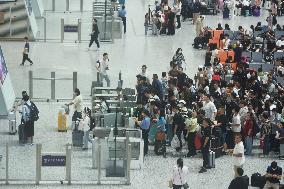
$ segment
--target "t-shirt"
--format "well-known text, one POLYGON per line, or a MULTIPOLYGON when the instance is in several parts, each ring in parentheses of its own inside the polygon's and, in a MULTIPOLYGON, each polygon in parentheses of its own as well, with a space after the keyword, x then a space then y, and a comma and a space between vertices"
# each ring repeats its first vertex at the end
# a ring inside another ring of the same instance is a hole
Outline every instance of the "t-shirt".
MULTIPOLYGON (((275 175, 273 174, 280 176, 282 175, 282 168, 277 166, 277 168, 275 170, 271 168, 273 167, 269 166, 267 169, 267 173, 270 174, 275 175)), ((278 179, 269 177, 267 178, 266 179, 266 180, 272 183, 279 183, 280 181, 278 179)))
POLYGON ((175 128, 176 124, 178 126, 177 131, 180 131, 184 129, 185 125, 185 121, 181 114, 179 113, 175 113, 174 117, 173 118, 173 125, 175 128))
POLYGON ((73 101, 75 110, 78 112, 82 112, 82 102, 83 100, 81 95, 79 95, 75 97, 73 101))
POLYGON ((151 122, 149 117, 145 117, 141 122, 141 127, 140 125, 141 129, 146 130, 148 130, 150 127, 151 122))
MULTIPOLYGON (((205 127, 207 128, 203 128, 202 131, 202 145, 204 145, 205 141, 205 140, 208 136, 209 139, 211 135, 211 128, 209 127, 205 127)), ((208 141, 206 145, 206 147, 209 147, 210 142, 208 141)))
POLYGON ((221 123, 220 127, 222 131, 222 133, 226 133, 227 132, 227 128, 225 128, 229 125, 227 125, 228 123, 228 119, 226 115, 224 114, 222 115, 217 115, 216 117, 217 123, 221 123))
POLYGON ((205 117, 209 118, 209 119, 213 120, 215 119, 214 117, 214 113, 218 112, 217 111, 217 110, 213 102, 211 101, 207 102, 209 103, 205 102, 204 101, 203 108, 202 108, 205 112, 205 117))
POLYGON ((29 48, 29 44, 30 43, 26 42, 24 48, 25 51, 23 52, 26 54, 30 53, 29 52, 30 46, 29 48))
POLYGON ((97 66, 99 70, 100 73, 104 75, 107 75, 107 71, 109 70, 108 66, 108 62, 110 61, 107 60, 102 60, 97 62, 98 65, 97 66))
POLYGON ((233 152, 233 154, 242 154, 242 157, 239 157, 233 156, 233 161, 234 165, 239 166, 243 165, 245 163, 244 148, 243 142, 242 141, 240 142, 239 143, 235 145, 233 152))
POLYGON ((233 132, 241 132, 241 127, 240 123, 241 125, 240 116, 238 113, 237 115, 233 115, 232 122, 233 125, 240 125, 238 126, 233 126, 232 129, 233 132))

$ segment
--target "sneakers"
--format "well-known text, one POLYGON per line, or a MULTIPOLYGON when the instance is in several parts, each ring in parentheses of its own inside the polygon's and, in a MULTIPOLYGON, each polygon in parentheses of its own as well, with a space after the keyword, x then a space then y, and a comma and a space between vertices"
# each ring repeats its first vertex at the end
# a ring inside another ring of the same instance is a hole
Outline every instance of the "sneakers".
POLYGON ((203 167, 202 167, 200 171, 198 172, 201 173, 207 172, 207 169, 203 167))
POLYGON ((30 65, 33 65, 33 62, 31 62, 30 65))

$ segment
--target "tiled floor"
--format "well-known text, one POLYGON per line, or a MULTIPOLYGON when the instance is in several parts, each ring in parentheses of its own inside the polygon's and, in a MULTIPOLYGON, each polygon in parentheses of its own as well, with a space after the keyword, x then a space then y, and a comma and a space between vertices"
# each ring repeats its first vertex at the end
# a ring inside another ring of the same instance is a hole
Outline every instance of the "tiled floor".
MULTIPOLYGON (((32 67, 28 66, 20 67, 21 55, 23 43, 19 42, 0 42, 5 54, 7 65, 12 78, 16 96, 20 97, 21 91, 28 88, 28 71, 33 70, 35 77, 50 77, 50 71, 56 71, 56 77, 71 77, 73 71, 78 71, 78 86, 82 92, 84 99, 89 99, 91 83, 96 77, 95 66, 96 60, 100 58, 104 52, 109 53, 111 86, 117 86, 118 72, 121 71, 125 87, 134 87, 136 80, 135 76, 139 73, 142 65, 147 64, 150 75, 156 73, 160 76, 162 71, 167 71, 172 56, 178 47, 182 47, 187 64, 186 73, 192 78, 199 64, 204 64, 204 51, 194 50, 191 45, 195 36, 195 27, 188 22, 182 23, 182 29, 176 31, 176 36, 162 36, 156 37, 149 35, 144 37, 144 15, 148 7, 148 1, 140 0, 127 0, 126 8, 128 12, 127 19, 127 34, 123 35, 123 39, 117 40, 112 43, 103 43, 99 52, 93 50, 87 51, 88 42, 84 40, 81 44, 70 42, 76 40, 76 34, 66 36, 67 43, 59 43, 60 33, 60 20, 63 16, 67 22, 73 23, 82 17, 83 25, 82 39, 88 40, 90 31, 90 12, 65 14, 60 12, 64 11, 64 0, 56 0, 57 6, 56 13, 46 12, 47 24, 47 39, 58 39, 47 42, 31 42, 31 59, 35 62, 32 67)), ((146 188, 157 189, 167 188, 167 183, 171 174, 171 169, 175 162, 175 158, 163 158, 151 155, 145 159, 145 166, 139 171, 131 171, 131 186, 103 186, 95 188, 132 188, 142 189, 146 188)), ((202 175, 197 173, 202 162, 201 158, 185 159, 185 164, 190 167, 189 185, 193 189, 226 189, 233 175, 231 157, 223 157, 216 160, 217 167, 202 175)), ((43 143, 45 150, 56 151, 62 151, 64 144, 71 142, 71 133, 57 133, 55 129, 57 124, 57 111, 62 102, 57 103, 38 103, 41 113, 39 122, 37 122, 35 132, 35 142, 43 143)), ((6 121, 1 121, 0 154, 3 154, 5 142, 15 144, 11 150, 11 178, 21 178, 34 179, 34 161, 35 147, 17 147, 17 136, 7 136, 8 127, 6 121)), ((261 17, 236 17, 232 20, 223 20, 221 16, 206 16, 204 25, 208 25, 214 28, 219 22, 223 25, 228 22, 233 30, 242 25, 246 28, 259 21, 264 22, 267 12, 263 12, 261 17)), ((94 174, 90 169, 91 153, 75 150, 74 155, 74 170, 71 176, 77 179, 87 179, 94 174)), ((248 158, 244 169, 246 174, 250 175, 255 172, 264 172, 271 160, 259 159, 256 154, 253 158, 248 158)), ((34 81, 34 97, 50 98, 50 83, 46 81, 34 81)), ((56 98, 72 98, 72 83, 59 81, 56 85, 56 98)), ((46 168, 44 172, 44 178, 53 179, 64 179, 64 169, 52 169, 46 168)), ((59 185, 37 186, 0 186, 0 188, 67 188, 59 185)), ((0 179, 4 178, 5 172, 4 158, 0 163, 0 179)), ((72 0, 70 10, 77 10, 78 6, 72 0)), ((93 188, 95 186, 80 186, 76 185, 68 188, 93 188)), ((284 17, 277 20, 284 25, 284 17)), ((86 100, 86 107, 91 103, 86 100)))

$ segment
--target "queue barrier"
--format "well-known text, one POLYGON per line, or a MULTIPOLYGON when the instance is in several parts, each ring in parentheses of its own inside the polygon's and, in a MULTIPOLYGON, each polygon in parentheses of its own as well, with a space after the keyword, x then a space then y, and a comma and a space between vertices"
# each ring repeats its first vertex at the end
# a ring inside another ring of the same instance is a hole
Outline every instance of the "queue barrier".
MULTIPOLYGON (((34 90, 33 82, 36 80, 41 81, 50 81, 51 83, 51 95, 50 99, 53 100, 57 99, 56 98, 55 87, 56 86, 55 83, 56 80, 67 81, 72 81, 73 85, 73 92, 77 87, 77 72, 73 72, 73 77, 67 78, 56 78, 55 76, 55 72, 51 72, 51 77, 49 78, 44 78, 38 77, 40 78, 34 77, 33 76, 33 71, 30 70, 29 73, 29 94, 31 99, 35 97, 33 96, 34 90)), ((71 91, 70 93, 72 93, 71 91)))
MULTIPOLYGON (((36 169, 34 169, 36 174, 34 179, 10 179, 10 168, 15 164, 9 165, 9 161, 12 157, 9 153, 11 145, 7 143, 5 147, 6 147, 5 170, 5 178, 0 180, 0 185, 6 185, 34 183, 36 185, 48 183, 57 183, 71 185, 72 183, 81 184, 86 184, 86 181, 81 180, 71 176, 71 171, 77 167, 72 166, 72 161, 77 161, 72 154, 73 148, 71 144, 66 144, 65 146, 66 152, 42 152, 42 144, 36 144, 36 169), (42 172, 44 171, 43 167, 48 167, 52 170, 52 167, 65 167, 65 179, 61 180, 60 179, 56 180, 42 179, 42 172)), ((102 165, 103 161, 102 154, 102 145, 100 142, 97 146, 97 150, 92 146, 92 167, 86 168, 92 170, 92 175, 95 175, 97 169, 97 178, 93 179, 87 180, 87 184, 96 184, 98 185, 103 184, 107 185, 116 183, 126 185, 130 185, 130 173, 131 151, 131 144, 128 142, 126 142, 126 152, 124 160, 126 166, 124 170, 124 174, 125 174, 123 178, 112 178, 104 179, 102 173, 106 168, 102 165), (97 165, 98 166, 94 167, 95 160, 97 165)), ((16 159, 17 157, 12 156, 16 159)))

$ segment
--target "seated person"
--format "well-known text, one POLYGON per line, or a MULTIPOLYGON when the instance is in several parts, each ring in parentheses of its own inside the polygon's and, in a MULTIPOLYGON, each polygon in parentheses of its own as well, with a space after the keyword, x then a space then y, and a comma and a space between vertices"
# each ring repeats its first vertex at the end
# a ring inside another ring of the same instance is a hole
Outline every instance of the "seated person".
POLYGON ((278 25, 277 23, 276 28, 275 30, 280 31, 282 31, 282 29, 279 23, 278 25))
POLYGON ((230 35, 226 34, 225 33, 224 38, 222 41, 223 45, 223 49, 226 50, 228 50, 231 40, 230 41, 229 36, 230 35))
POLYGON ((268 41, 270 38, 271 40, 275 40, 275 34, 273 30, 269 27, 267 32, 265 33, 265 37, 268 41))
POLYGON ((277 162, 273 161, 270 166, 268 166, 265 177, 266 179, 266 183, 264 187, 264 189, 268 189, 271 188, 275 189, 279 189, 279 185, 282 175, 282 168, 277 165, 277 162))
POLYGON ((243 176, 244 170, 241 168, 237 168, 236 173, 237 171, 237 177, 232 180, 228 188, 229 189, 248 189, 249 183, 249 179, 247 175, 243 176))
POLYGON ((218 23, 218 25, 216 29, 217 30, 223 30, 221 23, 218 23))
POLYGON ((224 30, 231 30, 229 24, 225 24, 225 26, 224 30))
POLYGON ((250 50, 251 46, 251 40, 250 40, 248 35, 244 35, 244 38, 242 42, 244 52, 245 51, 246 51, 250 50))

